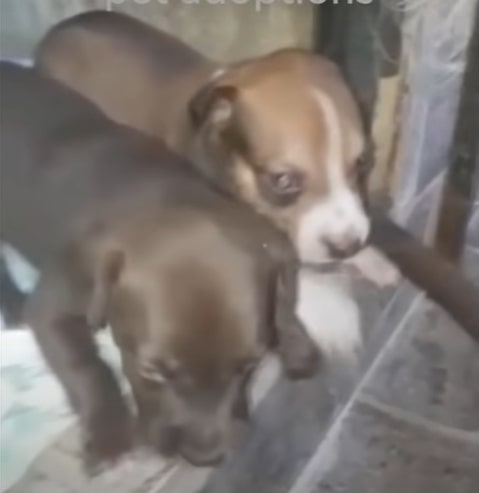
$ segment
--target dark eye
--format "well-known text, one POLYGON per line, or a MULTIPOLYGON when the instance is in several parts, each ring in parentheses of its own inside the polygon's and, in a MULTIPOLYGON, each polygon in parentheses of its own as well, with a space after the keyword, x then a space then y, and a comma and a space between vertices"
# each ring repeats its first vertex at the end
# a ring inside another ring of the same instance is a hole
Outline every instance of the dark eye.
POLYGON ((284 172, 266 173, 264 174, 262 180, 263 189, 267 199, 268 199, 276 205, 288 205, 295 201, 302 191, 303 185, 303 175, 295 171, 282 171, 284 172))
POLYGON ((274 173, 270 175, 271 184, 275 190, 279 193, 288 194, 295 193, 299 190, 301 186, 301 182, 300 177, 298 173, 290 172, 284 172, 280 173, 274 173))
POLYGON ((143 364, 140 369, 139 372, 143 382, 150 387, 157 387, 162 385, 166 382, 178 379, 182 373, 182 369, 176 361, 153 360, 143 364))
POLYGON ((145 390, 152 391, 156 391, 162 388, 166 381, 166 380, 161 374, 156 372, 157 373, 144 373, 140 374, 142 386, 145 390))
POLYGON ((157 361, 156 366, 161 374, 165 380, 174 380, 179 378, 183 376, 184 372, 182 367, 179 362, 173 359, 167 361, 163 360, 161 361, 157 361))

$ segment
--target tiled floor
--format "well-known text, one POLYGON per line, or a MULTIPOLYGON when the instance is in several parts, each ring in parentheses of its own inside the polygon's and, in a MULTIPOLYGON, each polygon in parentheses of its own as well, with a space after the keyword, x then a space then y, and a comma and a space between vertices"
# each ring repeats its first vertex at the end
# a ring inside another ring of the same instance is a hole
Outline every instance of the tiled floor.
POLYGON ((477 345, 471 343, 470 337, 461 331, 438 309, 423 301, 410 318, 402 330, 401 337, 398 341, 384 356, 375 373, 366 386, 366 392, 379 401, 437 424, 466 431, 479 431, 479 350, 477 345))
POLYGON ((436 427, 427 420, 417 419, 417 415, 406 412, 398 412, 398 408, 385 406, 365 394, 359 397, 345 420, 341 429, 331 446, 335 453, 335 457, 332 462, 309 491, 316 493, 425 493, 431 491, 438 493, 474 493, 479 483, 479 438, 477 434, 462 434, 450 429, 436 427))
POLYGON ((479 347, 475 345, 436 307, 423 300, 409 319, 396 342, 383 356, 382 360, 359 393, 325 448, 318 453, 310 474, 301 479, 294 493, 421 493, 431 491, 442 493, 475 493, 479 482, 479 352, 479 347))
MULTIPOLYGON (((438 493, 473 493, 477 491, 479 480, 479 347, 437 307, 422 298, 390 343, 379 356, 373 369, 363 381, 362 387, 332 427, 289 493, 423 493, 431 491, 438 493)), ((471 222, 463 263, 464 274, 479 286, 479 206, 471 222)))

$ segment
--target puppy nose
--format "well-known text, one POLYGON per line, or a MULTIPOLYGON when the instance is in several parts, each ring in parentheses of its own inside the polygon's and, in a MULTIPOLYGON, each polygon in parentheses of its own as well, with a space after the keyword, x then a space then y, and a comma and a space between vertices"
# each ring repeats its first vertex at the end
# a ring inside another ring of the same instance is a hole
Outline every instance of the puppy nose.
POLYGON ((363 241, 356 237, 338 239, 336 240, 325 239, 325 243, 331 256, 332 257, 338 259, 345 259, 350 257, 354 255, 360 251, 364 245, 363 241))

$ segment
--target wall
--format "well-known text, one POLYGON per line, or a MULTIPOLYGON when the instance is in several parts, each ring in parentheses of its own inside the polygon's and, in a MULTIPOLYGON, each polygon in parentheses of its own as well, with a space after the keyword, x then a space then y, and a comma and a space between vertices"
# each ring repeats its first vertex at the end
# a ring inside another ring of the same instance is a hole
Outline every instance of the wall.
POLYGON ((313 6, 309 1, 302 5, 293 5, 278 1, 257 9, 254 0, 241 5, 227 1, 222 5, 215 5, 201 1, 198 5, 184 0, 85 0, 2 0, 0 22, 0 54, 5 57, 29 56, 34 45, 49 27, 64 18, 82 11, 93 9, 105 9, 109 1, 113 10, 126 12, 173 33, 209 55, 224 61, 255 55, 288 46, 310 47, 313 19, 313 6))

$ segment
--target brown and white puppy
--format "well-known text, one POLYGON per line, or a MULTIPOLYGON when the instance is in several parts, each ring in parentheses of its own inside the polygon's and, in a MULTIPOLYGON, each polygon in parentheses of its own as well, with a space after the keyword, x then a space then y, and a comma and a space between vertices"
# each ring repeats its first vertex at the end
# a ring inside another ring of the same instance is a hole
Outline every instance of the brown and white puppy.
POLYGON ((87 458, 91 464, 117 458, 131 446, 129 411, 111 372, 97 354, 93 333, 109 323, 138 407, 140 419, 149 441, 163 453, 179 453, 195 465, 210 464, 221 459, 227 448, 233 415, 245 412, 244 392, 250 373, 268 347, 276 347, 289 377, 307 377, 315 372, 318 351, 295 316, 297 260, 289 240, 268 221, 245 205, 212 189, 200 175, 155 140, 108 120, 96 107, 71 90, 28 69, 4 62, 0 66, 1 102, 1 238, 28 259, 41 273, 27 308, 27 318, 46 359, 61 382, 85 432, 87 458))
MULTIPOLYGON (((381 285, 396 281, 396 271, 375 249, 367 248, 355 256, 364 247, 369 234, 370 224, 364 202, 364 194, 370 148, 365 138, 357 106, 337 67, 323 57, 297 49, 283 50, 227 66, 213 62, 173 37, 128 16, 110 12, 91 12, 74 17, 55 26, 39 44, 36 54, 36 64, 42 72, 62 81, 97 103, 112 118, 135 127, 153 136, 164 138, 173 149, 192 158, 206 176, 262 213, 289 235, 303 264, 322 264, 354 258, 354 263, 365 276, 381 285)), ((358 310, 350 295, 344 275, 320 275, 308 270, 302 279, 301 300, 298 312, 319 344, 328 351, 350 354, 359 343, 360 338, 358 310)))
POLYGON ((357 189, 357 179, 366 149, 360 120, 355 103, 336 67, 324 58, 299 50, 284 50, 224 68, 205 59, 195 51, 166 34, 124 15, 110 12, 94 12, 77 16, 56 26, 39 45, 36 57, 37 66, 45 73, 63 81, 96 103, 113 118, 155 136, 161 136, 177 152, 193 154, 205 173, 265 214, 290 234, 303 261, 315 263, 350 256, 363 246, 369 231, 369 223, 357 189))

